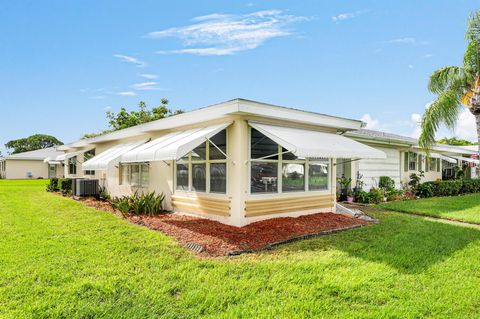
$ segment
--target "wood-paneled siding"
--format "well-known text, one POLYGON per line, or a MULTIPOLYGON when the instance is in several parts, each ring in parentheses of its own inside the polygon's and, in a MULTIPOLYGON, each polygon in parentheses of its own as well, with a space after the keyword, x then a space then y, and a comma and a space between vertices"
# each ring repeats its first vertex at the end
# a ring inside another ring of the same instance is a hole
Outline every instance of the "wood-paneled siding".
POLYGON ((329 194, 327 195, 305 196, 301 196, 282 198, 260 199, 254 199, 245 201, 245 217, 251 217, 292 212, 304 211, 325 208, 332 208, 334 205, 334 199, 333 195, 329 194))
POLYGON ((191 197, 174 195, 172 198, 172 204, 174 208, 180 210, 178 211, 186 212, 204 214, 209 214, 221 216, 230 216, 230 200, 226 198, 202 197, 191 197))

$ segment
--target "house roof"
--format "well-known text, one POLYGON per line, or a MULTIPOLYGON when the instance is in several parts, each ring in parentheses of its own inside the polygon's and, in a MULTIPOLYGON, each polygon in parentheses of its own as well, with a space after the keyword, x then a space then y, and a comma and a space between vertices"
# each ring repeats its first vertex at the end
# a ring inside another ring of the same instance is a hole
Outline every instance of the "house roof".
POLYGON ((239 98, 201 108, 188 112, 124 129, 109 133, 93 138, 81 140, 68 144, 59 148, 61 150, 83 147, 90 144, 100 143, 125 138, 139 136, 150 132, 170 129, 182 126, 190 125, 216 119, 220 119, 229 115, 240 114, 247 114, 275 119, 320 126, 335 128, 340 131, 356 130, 362 127, 363 123, 362 121, 333 116, 319 113, 265 103, 239 98))
POLYGON ((36 160, 43 161, 45 158, 50 157, 55 157, 64 153, 61 151, 57 150, 57 147, 52 147, 48 148, 42 149, 37 150, 14 154, 3 157, 3 159, 12 160, 36 160))

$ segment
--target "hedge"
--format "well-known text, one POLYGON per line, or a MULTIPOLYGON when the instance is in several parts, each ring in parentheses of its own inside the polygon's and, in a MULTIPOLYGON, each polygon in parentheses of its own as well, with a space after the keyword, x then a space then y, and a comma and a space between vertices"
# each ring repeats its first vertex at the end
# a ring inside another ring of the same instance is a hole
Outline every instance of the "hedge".
POLYGON ((440 181, 426 182, 422 184, 430 185, 433 191, 433 196, 456 196, 454 195, 473 193, 480 192, 480 179, 472 179, 468 180, 452 180, 440 181))
POLYGON ((58 187, 63 194, 67 194, 71 192, 72 190, 72 179, 66 178, 62 179, 59 179, 58 182, 58 187))

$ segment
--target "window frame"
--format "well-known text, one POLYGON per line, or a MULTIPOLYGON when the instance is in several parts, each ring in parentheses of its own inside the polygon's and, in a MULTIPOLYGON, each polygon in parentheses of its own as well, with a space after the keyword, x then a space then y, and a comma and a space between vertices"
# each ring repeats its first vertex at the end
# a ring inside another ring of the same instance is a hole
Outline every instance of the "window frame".
POLYGON ((72 157, 68 158, 68 171, 69 175, 76 175, 77 173, 77 165, 78 163, 77 156, 72 157), (72 171, 72 167, 74 168, 72 171), (71 172, 74 171, 73 173, 71 172))
POLYGON ((121 163, 119 167, 120 171, 119 172, 119 184, 122 186, 127 186, 139 188, 148 188, 150 184, 150 163, 148 162, 136 162, 134 163, 121 163), (132 166, 138 166, 138 184, 132 184, 132 180, 131 169, 132 166), (148 182, 147 184, 143 184, 143 178, 142 178, 144 171, 143 173, 142 167, 145 167, 144 166, 148 167, 148 182), (125 181, 124 174, 124 170, 127 169, 127 174, 126 176, 128 180, 128 182, 125 181))
MULTIPOLYGON (((89 160, 94 157, 95 157, 96 153, 95 154, 95 149, 92 149, 87 151, 83 153, 84 157, 84 161, 82 162, 85 162, 89 160)), ((95 174, 95 170, 84 170, 84 175, 90 176, 94 176, 95 174)))
POLYGON ((277 153, 271 155, 278 155, 278 159, 253 159, 251 156, 251 147, 252 127, 249 126, 248 135, 248 173, 247 180, 248 190, 247 194, 253 196, 295 195, 296 194, 322 193, 331 192, 332 188, 331 182, 333 162, 331 158, 307 158, 303 159, 299 158, 292 160, 283 160, 283 154, 289 152, 284 150, 284 147, 277 143, 277 153), (256 193, 251 191, 251 176, 252 162, 277 163, 277 192, 260 192, 256 193), (304 165, 304 190, 288 191, 283 191, 283 164, 299 164, 304 165), (327 189, 317 189, 311 190, 309 180, 310 169, 310 164, 319 163, 324 163, 326 162, 328 166, 327 173, 327 189))
MULTIPOLYGON (((200 146, 205 142, 205 159, 192 159, 192 153, 196 147, 188 152, 188 153, 178 160, 174 161, 174 192, 178 192, 182 193, 189 192, 202 194, 206 194, 223 196, 229 194, 228 171, 229 173, 229 159, 227 155, 224 159, 210 159, 210 146, 211 144, 210 139, 207 139, 198 146, 200 146), (210 165, 212 164, 225 164, 226 169, 225 174, 226 185, 225 186, 225 192, 211 192, 211 178, 210 165), (206 176, 205 183, 205 191, 193 190, 193 164, 205 164, 205 172, 206 176), (187 165, 188 169, 188 184, 187 189, 178 189, 177 184, 177 164, 187 165)), ((225 129, 225 136, 226 150, 225 154, 229 155, 229 130, 225 129)), ((221 131, 216 134, 222 133, 221 131)))
POLYGON ((418 167, 418 154, 415 152, 413 152, 409 151, 408 153, 407 151, 408 157, 408 171, 417 171, 418 167), (412 164, 414 164, 414 168, 412 170, 411 165, 412 164))

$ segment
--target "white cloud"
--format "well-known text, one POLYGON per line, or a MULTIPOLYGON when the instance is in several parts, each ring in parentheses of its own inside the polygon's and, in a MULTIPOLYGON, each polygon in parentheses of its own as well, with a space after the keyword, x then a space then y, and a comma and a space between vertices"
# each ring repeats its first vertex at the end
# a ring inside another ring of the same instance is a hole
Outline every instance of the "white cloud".
POLYGON ((387 43, 398 44, 414 44, 416 43, 416 39, 412 37, 404 37, 402 38, 398 38, 387 41, 387 43))
POLYGON ((367 129, 376 130, 374 129, 379 129, 379 120, 375 119, 372 118, 370 114, 366 113, 368 114, 364 114, 360 119, 361 121, 366 123, 366 124, 365 128, 367 129))
POLYGON ((137 83, 132 85, 132 88, 136 90, 158 90, 162 89, 156 86, 157 84, 158 86, 158 82, 150 81, 151 82, 147 82, 137 83))
POLYGON ((123 62, 135 64, 138 67, 142 68, 146 66, 148 64, 134 57, 120 54, 115 54, 113 56, 123 62))
POLYGON ((332 17, 333 18, 331 18, 333 22, 338 22, 355 18, 361 15, 369 12, 369 10, 365 9, 361 10, 360 10, 353 12, 342 13, 332 17))
POLYGON ((116 93, 121 96, 136 96, 137 94, 135 92, 131 91, 125 91, 121 92, 116 93))
POLYGON ((158 31, 151 32, 147 36, 151 38, 161 39, 168 37, 174 37, 181 40, 184 48, 180 49, 158 51, 159 54, 177 54, 212 55, 231 55, 241 51, 250 50, 254 49, 262 45, 268 40, 273 38, 289 36, 293 32, 286 27, 295 22, 309 20, 304 17, 285 14, 279 10, 268 10, 240 15, 215 13, 210 15, 200 16, 193 19, 193 24, 182 27, 176 27, 158 31))
POLYGON ((459 138, 473 141, 477 142, 477 135, 475 118, 468 109, 463 108, 459 115, 456 126, 454 131, 455 135, 459 138))
POLYGON ((425 53, 424 58, 430 58, 434 56, 433 54, 426 54, 425 53))
POLYGON ((413 69, 414 67, 414 65, 410 64, 408 66, 409 69, 413 69))
POLYGON ((158 78, 158 76, 154 74, 149 74, 143 73, 145 74, 139 74, 141 77, 151 80, 158 78))
POLYGON ((419 138, 419 137, 421 134, 421 127, 422 115, 421 115, 417 113, 412 113, 410 117, 410 126, 413 126, 413 130, 410 135, 411 137, 415 138, 419 138))

